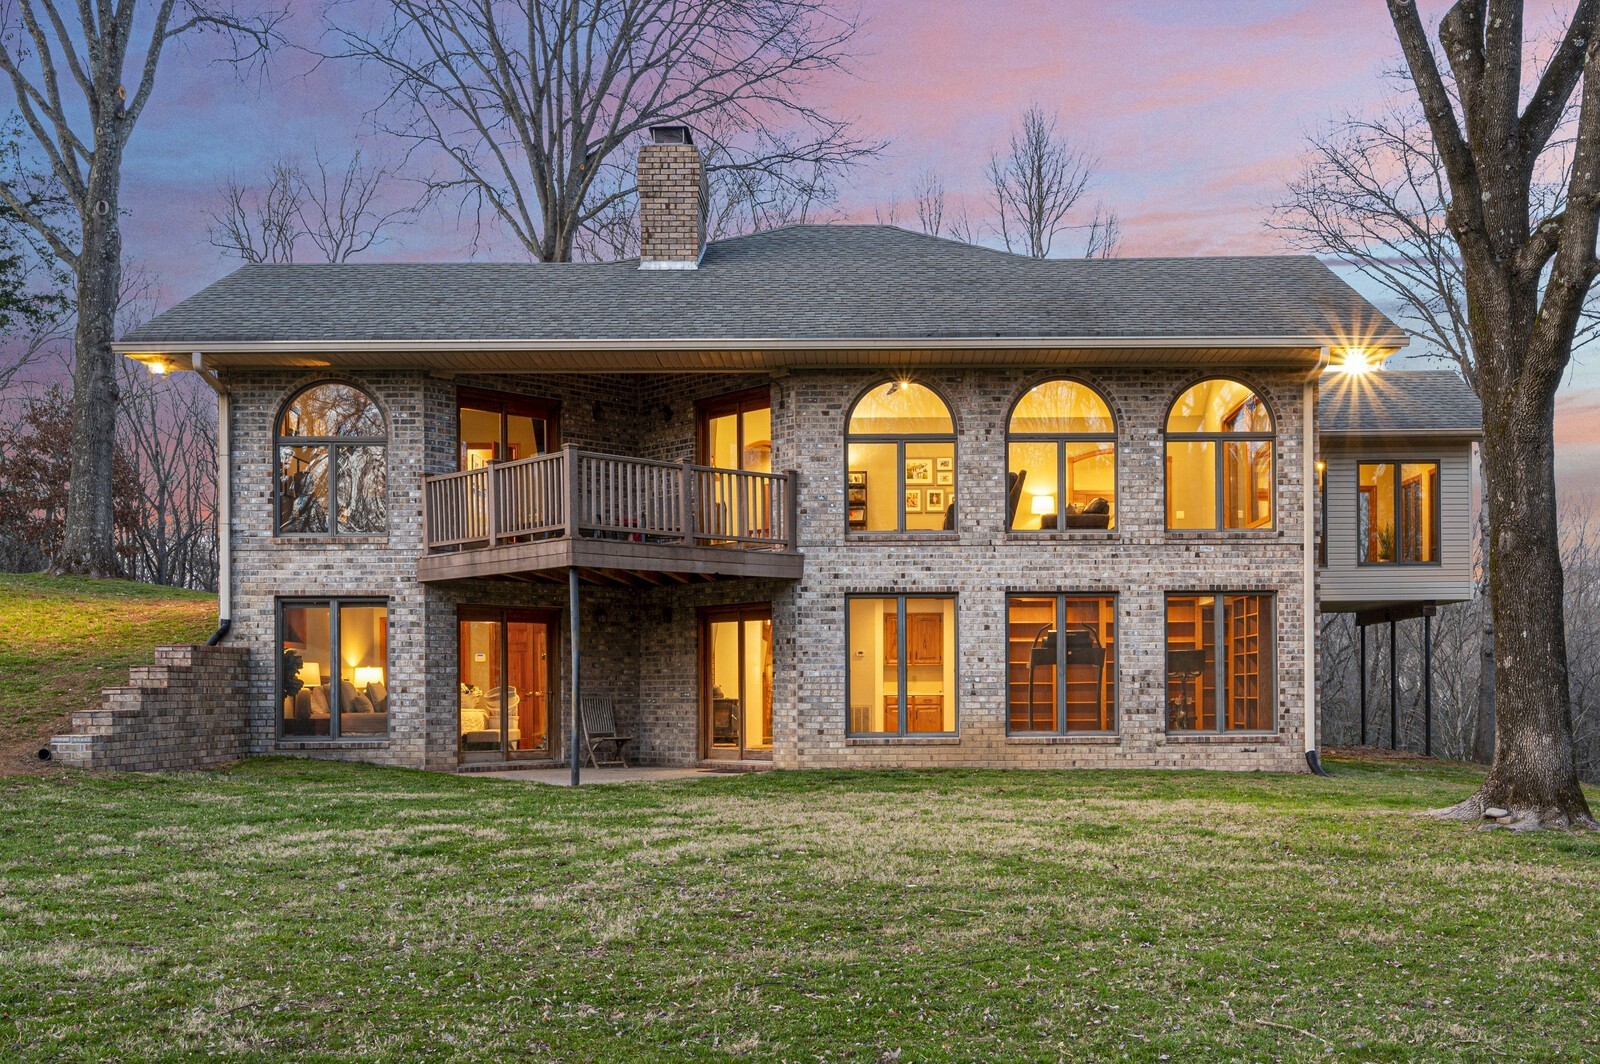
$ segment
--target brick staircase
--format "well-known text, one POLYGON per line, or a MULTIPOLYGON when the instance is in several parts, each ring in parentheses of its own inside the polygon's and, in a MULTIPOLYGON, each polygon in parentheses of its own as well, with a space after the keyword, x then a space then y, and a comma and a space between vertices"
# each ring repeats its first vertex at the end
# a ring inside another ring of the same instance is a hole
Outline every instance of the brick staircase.
POLYGON ((68 767, 128 771, 167 771, 205 768, 237 760, 246 753, 248 653, 243 647, 158 646, 153 665, 132 667, 128 684, 104 689, 100 707, 73 713, 73 733, 51 739, 52 756, 68 767))

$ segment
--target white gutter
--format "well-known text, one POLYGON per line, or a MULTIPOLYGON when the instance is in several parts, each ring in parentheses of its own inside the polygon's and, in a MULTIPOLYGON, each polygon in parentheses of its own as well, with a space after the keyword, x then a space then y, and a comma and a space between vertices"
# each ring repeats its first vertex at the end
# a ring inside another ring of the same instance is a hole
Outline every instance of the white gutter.
POLYGON ((1317 550, 1316 539, 1316 511, 1320 500, 1316 487, 1315 465, 1318 436, 1316 429, 1316 414, 1318 381, 1331 356, 1331 350, 1324 346, 1317 371, 1303 384, 1303 404, 1305 427, 1302 435, 1304 508, 1304 572, 1303 581, 1304 649, 1304 747, 1308 763, 1314 772, 1321 773, 1317 739, 1317 632, 1316 587, 1317 550))
MULTIPOLYGON (((1133 347, 1159 349, 1226 348, 1327 348, 1326 336, 1280 337, 1217 336, 1177 337, 1163 336, 1085 337, 1002 337, 976 335, 967 337, 835 338, 755 337, 740 338, 482 339, 440 340, 407 339, 230 341, 177 345, 125 341, 112 344, 113 351, 130 356, 170 354, 179 350, 215 355, 242 354, 408 353, 584 351, 837 350, 934 350, 1066 348, 1084 350, 1133 347)), ((1392 337, 1364 345, 1398 349, 1408 342, 1406 337, 1392 337)))
POLYGON ((218 606, 219 626, 216 640, 226 635, 231 625, 231 401, 229 393, 214 373, 205 366, 202 352, 194 351, 191 355, 191 366, 217 394, 217 478, 216 522, 218 542, 218 606))

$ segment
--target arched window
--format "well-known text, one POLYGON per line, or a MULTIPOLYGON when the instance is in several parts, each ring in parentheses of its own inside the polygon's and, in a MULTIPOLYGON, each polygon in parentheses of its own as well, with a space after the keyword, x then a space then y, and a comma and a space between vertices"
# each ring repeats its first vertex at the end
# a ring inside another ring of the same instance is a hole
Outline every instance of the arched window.
POLYGON ((1213 378, 1192 385, 1172 406, 1166 422, 1166 524, 1169 529, 1189 530, 1222 529, 1265 529, 1273 526, 1274 464, 1274 423, 1265 401, 1247 386, 1231 379, 1213 378))
POLYGON ((847 527, 853 531, 931 531, 955 529, 956 514, 956 452, 954 422, 945 401, 933 389, 910 381, 895 381, 875 387, 860 398, 852 410, 847 424, 847 527))
POLYGON ((308 386, 291 399, 277 423, 275 445, 277 469, 277 533, 282 534, 383 534, 387 526, 385 427, 382 414, 370 394, 344 383, 325 382, 308 386))
POLYGON ((1108 405, 1096 390, 1073 380, 1059 379, 1040 383, 1018 399, 1008 423, 1008 527, 1013 530, 1109 529, 1115 526, 1115 424, 1108 405))

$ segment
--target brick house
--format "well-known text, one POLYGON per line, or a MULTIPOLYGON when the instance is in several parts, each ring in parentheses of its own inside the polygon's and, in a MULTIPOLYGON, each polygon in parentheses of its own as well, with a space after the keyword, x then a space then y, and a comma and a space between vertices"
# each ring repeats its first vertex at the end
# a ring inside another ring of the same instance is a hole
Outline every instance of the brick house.
MULTIPOLYGON (((226 534, 222 605, 234 753, 303 753, 445 770, 566 761, 579 697, 605 696, 641 762, 760 762, 783 766, 1188 767, 1304 771, 1317 743, 1316 663, 1318 607, 1394 622, 1471 593, 1471 447, 1481 428, 1473 396, 1452 374, 1336 372, 1401 348, 1405 334, 1311 257, 1037 261, 883 226, 803 225, 706 244, 702 162, 686 131, 668 127, 640 152, 642 258, 607 264, 262 265, 243 268, 126 335, 118 350, 159 370, 200 371, 219 389, 226 534)), ((57 739, 58 755, 81 764, 123 764, 81 735, 57 739)))

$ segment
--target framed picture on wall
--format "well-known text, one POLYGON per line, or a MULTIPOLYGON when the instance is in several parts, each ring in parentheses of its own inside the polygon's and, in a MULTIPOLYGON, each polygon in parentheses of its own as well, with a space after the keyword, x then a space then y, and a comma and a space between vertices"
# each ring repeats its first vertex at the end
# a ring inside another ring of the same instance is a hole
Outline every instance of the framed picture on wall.
POLYGON ((935 469, 940 472, 945 472, 953 474, 954 462, 953 456, 940 457, 935 460, 936 464, 935 469))
POLYGON ((867 482, 867 473, 863 470, 852 470, 848 472, 848 484, 853 485, 865 486, 867 482))
POLYGON ((921 489, 907 489, 905 499, 905 508, 907 513, 919 513, 923 512, 923 494, 921 489))
POLYGON ((925 492, 925 512, 938 512, 943 511, 946 505, 946 493, 943 489, 931 488, 925 492))
POLYGON ((905 463, 905 484, 910 485, 924 485, 933 483, 933 459, 925 458, 906 458, 905 463))
POLYGON ((953 487, 953 470, 940 470, 936 472, 936 483, 941 486, 948 487, 953 487))

